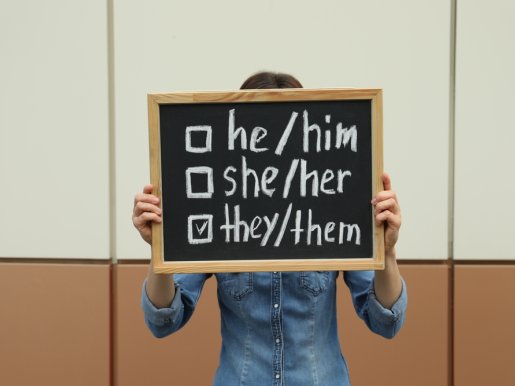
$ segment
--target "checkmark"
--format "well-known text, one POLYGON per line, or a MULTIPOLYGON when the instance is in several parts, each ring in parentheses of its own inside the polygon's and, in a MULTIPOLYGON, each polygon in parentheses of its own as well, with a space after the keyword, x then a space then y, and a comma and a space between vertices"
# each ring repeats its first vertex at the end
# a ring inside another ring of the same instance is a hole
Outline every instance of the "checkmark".
POLYGON ((208 224, 208 223, 206 220, 199 229, 199 227, 198 224, 195 224, 196 229, 197 229, 199 237, 203 232, 208 224))
POLYGON ((189 244, 193 245, 211 243, 213 240, 213 215, 209 214, 196 214, 188 216, 188 240, 189 244))

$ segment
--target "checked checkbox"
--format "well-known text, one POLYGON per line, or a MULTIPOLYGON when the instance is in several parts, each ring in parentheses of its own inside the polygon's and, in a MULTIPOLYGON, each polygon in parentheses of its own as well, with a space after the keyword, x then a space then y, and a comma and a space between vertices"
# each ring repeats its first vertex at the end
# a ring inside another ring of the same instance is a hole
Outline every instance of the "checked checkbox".
POLYGON ((188 216, 188 242, 193 245, 200 244, 211 243, 213 239, 213 230, 212 223, 213 215, 207 214, 201 214, 197 215, 192 215, 188 216))

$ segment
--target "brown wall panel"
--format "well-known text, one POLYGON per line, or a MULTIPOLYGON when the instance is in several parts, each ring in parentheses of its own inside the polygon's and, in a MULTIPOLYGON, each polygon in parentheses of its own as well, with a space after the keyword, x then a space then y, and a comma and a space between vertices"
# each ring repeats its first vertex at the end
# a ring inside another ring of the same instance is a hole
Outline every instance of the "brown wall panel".
POLYGON ((212 277, 207 282, 195 313, 192 318, 182 330, 163 339, 154 338, 144 324, 143 314, 140 308, 140 295, 143 281, 146 275, 147 266, 123 264, 115 266, 115 307, 114 354, 114 386, 139 386, 143 385, 162 386, 178 385, 185 386, 199 386, 210 385, 217 367, 220 347, 220 323, 215 281, 212 277))
MULTIPOLYGON (((340 277, 339 288, 339 302, 340 336, 349 364, 353 386, 444 386, 449 385, 449 312, 449 269, 445 264, 402 266, 402 273, 406 280, 409 290, 409 311, 405 327, 393 341, 373 335, 355 315, 347 289, 340 277)), ((216 296, 216 282, 212 279, 208 280, 195 315, 183 330, 162 340, 154 339, 144 325, 139 303, 141 287, 147 268, 140 265, 119 265, 115 267, 116 309, 115 332, 115 386, 133 386, 145 384, 169 386, 173 376, 174 384, 197 386, 210 385, 216 369, 220 342, 219 329, 219 314, 216 296)))
POLYGON ((13 263, 0 263, 0 384, 12 386, 44 385, 61 386, 108 386, 110 377, 109 300, 110 266, 105 265, 13 263))
POLYGON ((469 265, 461 266, 457 265, 455 269, 455 359, 455 386, 480 386, 484 385, 507 386, 515 386, 515 368, 513 364, 515 357, 515 265, 469 265))
MULTIPOLYGON (((22 263, 0 263, 0 374, 0 385, 110 385, 110 359, 109 264, 22 263)), ((423 265, 402 264, 401 270, 409 289, 409 303, 406 324, 397 337, 390 341, 372 334, 356 316, 346 286, 339 280, 339 312, 340 338, 350 369, 353 386, 435 386, 449 386, 450 364, 449 268, 442 263, 423 265)), ((220 344, 218 307, 216 297, 216 282, 211 279, 207 283, 196 314, 183 330, 163 340, 153 338, 144 325, 139 305, 141 285, 147 270, 145 265, 114 265, 114 323, 111 337, 114 346, 113 377, 115 386, 164 385, 175 384, 198 386, 210 384, 217 365, 220 344)), ((511 386, 515 384, 515 371, 511 363, 515 354, 515 333, 511 321, 515 320, 515 265, 456 265, 455 272, 454 386, 471 386, 491 384, 511 386)))
POLYGON ((407 284, 409 297, 407 317, 403 328, 393 340, 387 340, 372 333, 356 315, 347 288, 340 284, 340 304, 344 303, 339 312, 340 340, 348 362, 353 386, 449 386, 449 348, 448 344, 449 334, 449 268, 441 263, 433 265, 401 265, 401 272, 407 284))

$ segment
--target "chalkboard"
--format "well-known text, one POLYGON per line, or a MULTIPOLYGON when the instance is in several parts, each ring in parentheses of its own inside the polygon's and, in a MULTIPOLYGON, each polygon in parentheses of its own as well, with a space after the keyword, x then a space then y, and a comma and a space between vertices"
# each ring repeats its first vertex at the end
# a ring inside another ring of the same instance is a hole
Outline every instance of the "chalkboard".
POLYGON ((378 89, 327 89, 321 90, 285 89, 279 90, 250 90, 226 92, 204 92, 153 94, 148 95, 150 142, 151 181, 164 211, 162 224, 153 224, 152 249, 155 272, 213 272, 384 269, 383 229, 375 226, 371 199, 382 187, 382 91, 378 89))

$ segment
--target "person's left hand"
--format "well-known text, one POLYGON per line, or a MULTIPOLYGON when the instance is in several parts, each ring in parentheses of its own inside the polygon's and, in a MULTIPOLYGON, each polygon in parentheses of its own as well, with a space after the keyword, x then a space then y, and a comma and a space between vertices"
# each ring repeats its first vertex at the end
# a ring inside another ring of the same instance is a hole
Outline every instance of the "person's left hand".
POLYGON ((375 215, 376 225, 380 226, 384 224, 384 233, 385 253, 386 257, 395 257, 395 245, 398 239, 400 226, 401 226, 401 213, 396 194, 392 189, 390 177, 387 173, 383 173, 382 177, 384 190, 378 193, 372 200, 372 204, 375 210, 375 215))

